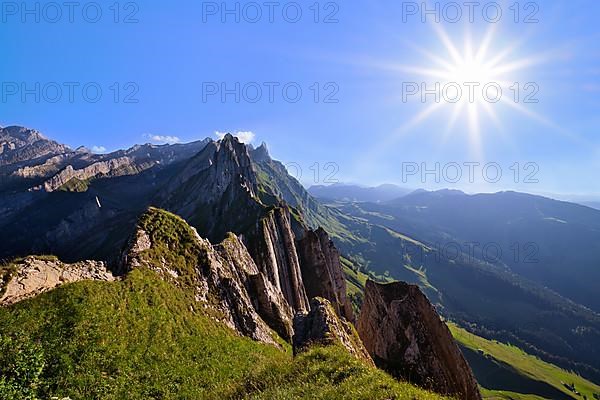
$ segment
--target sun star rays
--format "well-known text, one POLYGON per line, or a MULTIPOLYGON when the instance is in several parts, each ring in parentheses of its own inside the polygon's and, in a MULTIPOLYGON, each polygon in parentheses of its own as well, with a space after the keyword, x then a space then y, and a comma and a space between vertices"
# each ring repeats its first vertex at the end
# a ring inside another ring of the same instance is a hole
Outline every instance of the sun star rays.
MULTIPOLYGON (((435 54, 428 50, 415 46, 416 50, 430 62, 430 66, 408 65, 392 63, 377 65, 381 68, 421 78, 419 94, 407 100, 423 102, 425 108, 396 131, 405 133, 445 109, 451 109, 446 127, 442 133, 442 143, 446 142, 457 128, 462 130, 466 135, 471 153, 479 159, 483 159, 483 132, 489 130, 483 119, 489 121, 491 126, 507 138, 502 122, 498 114, 498 108, 503 107, 548 125, 548 121, 530 109, 523 99, 523 86, 528 83, 519 80, 517 76, 521 71, 545 61, 550 55, 545 54, 516 59, 510 59, 519 44, 515 42, 500 50, 494 49, 494 39, 497 32, 496 24, 492 24, 477 44, 468 31, 461 46, 457 45, 440 24, 434 24, 434 30, 438 39, 445 49, 446 55, 435 54), (431 91, 439 91, 440 96, 432 96, 431 91)), ((403 92, 403 102, 408 98, 403 92)))

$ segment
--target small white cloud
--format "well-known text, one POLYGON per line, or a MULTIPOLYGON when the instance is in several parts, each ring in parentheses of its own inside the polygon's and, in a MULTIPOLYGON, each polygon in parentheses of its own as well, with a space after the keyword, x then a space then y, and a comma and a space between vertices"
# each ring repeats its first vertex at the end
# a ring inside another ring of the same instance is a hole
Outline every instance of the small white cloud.
POLYGON ((103 146, 93 146, 91 150, 92 150, 93 153, 105 153, 107 149, 103 146))
POLYGON ((173 144, 180 143, 181 141, 180 137, 172 136, 155 135, 149 134, 145 134, 144 137, 157 144, 173 144))
MULTIPOLYGON (((253 132, 249 131, 239 131, 231 133, 234 137, 238 138, 239 141, 243 143, 249 144, 253 142, 256 136, 253 132)), ((224 132, 216 131, 215 134, 216 135, 218 139, 223 139, 223 138, 227 133, 228 132, 224 132)))

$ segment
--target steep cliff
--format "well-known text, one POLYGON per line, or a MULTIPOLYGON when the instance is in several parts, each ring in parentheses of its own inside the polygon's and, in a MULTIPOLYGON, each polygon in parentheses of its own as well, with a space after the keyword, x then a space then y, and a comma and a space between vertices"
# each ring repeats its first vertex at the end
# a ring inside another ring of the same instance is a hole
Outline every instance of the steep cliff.
POLYGON ((221 141, 211 143, 190 161, 163 191, 157 202, 169 210, 183 217, 203 235, 213 242, 221 241, 231 231, 241 236, 257 266, 271 284, 281 292, 294 311, 308 311, 310 297, 321 296, 330 300, 339 314, 353 321, 352 311, 345 295, 345 285, 342 270, 339 264, 339 254, 323 230, 313 233, 307 230, 305 222, 295 209, 293 214, 279 192, 278 185, 272 186, 263 175, 265 171, 258 166, 257 162, 272 162, 264 145, 255 150, 251 150, 231 135, 226 135, 221 141), (307 277, 311 284, 311 292, 307 294, 304 281, 307 277), (319 254, 311 255, 314 250, 319 254), (327 278, 321 282, 320 277, 327 278))
POLYGON ((377 366, 387 371, 395 377, 415 383, 428 389, 446 395, 455 396, 467 400, 480 400, 481 396, 471 369, 454 341, 448 328, 440 319, 434 308, 417 286, 399 282, 383 285, 368 281, 366 287, 364 302, 357 325, 357 329, 362 340, 377 366))
POLYGON ((280 289, 272 284, 259 269, 254 262, 241 240, 235 235, 230 233, 226 239, 215 247, 222 258, 230 264, 232 270, 238 271, 240 280, 244 283, 249 296, 255 309, 263 320, 286 341, 291 341, 293 333, 293 314, 292 309, 280 289))
POLYGON ((321 227, 315 231, 307 231, 304 237, 299 241, 298 246, 300 257, 303 281, 309 298, 318 297, 323 297, 330 300, 337 314, 354 323, 354 315, 351 304, 347 296, 346 289, 346 281, 340 261, 340 254, 326 232, 321 227))
POLYGON ((289 210, 285 207, 272 209, 264 218, 260 219, 254 228, 246 236, 250 252, 263 273, 273 285, 280 289, 288 302, 295 311, 305 311, 309 309, 308 299, 305 289, 296 245, 295 236, 292 230, 289 210))

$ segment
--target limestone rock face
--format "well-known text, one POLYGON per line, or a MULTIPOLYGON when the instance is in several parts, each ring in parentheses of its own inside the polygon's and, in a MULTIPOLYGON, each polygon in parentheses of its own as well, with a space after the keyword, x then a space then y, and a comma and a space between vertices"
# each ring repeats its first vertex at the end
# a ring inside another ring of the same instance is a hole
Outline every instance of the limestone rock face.
POLYGON ((352 324, 351 324, 343 318, 338 316, 331 303, 324 298, 316 297, 311 300, 310 307, 310 312, 297 314, 294 319, 294 328, 295 332, 293 340, 294 353, 296 354, 313 345, 320 345, 324 346, 333 345, 341 345, 347 349, 351 354, 370 365, 374 364, 352 324))
POLYGON ((110 178, 134 175, 158 167, 163 167, 191 157, 203 148, 209 143, 209 139, 182 145, 136 145, 129 149, 107 154, 93 154, 88 150, 84 148, 47 159, 44 164, 38 164, 21 168, 12 174, 21 177, 45 177, 52 173, 42 184, 32 189, 50 192, 56 191, 73 179, 84 181, 99 178, 110 178))
POLYGON ((455 342, 448 328, 440 319, 434 308, 417 286, 399 282, 383 285, 368 281, 366 287, 364 303, 357 325, 358 332, 376 365, 397 377, 419 385, 433 391, 467 400, 477 400, 481 399, 476 381, 470 368, 455 342))
POLYGON ((302 275, 307 294, 309 298, 318 297, 323 297, 330 300, 337 314, 352 322, 355 320, 351 304, 346 293, 346 283, 340 260, 340 254, 326 232, 321 227, 315 231, 307 231, 303 238, 299 241, 298 246, 301 262, 302 275))
POLYGON ((96 162, 81 169, 75 169, 70 165, 66 166, 63 170, 46 181, 41 187, 47 192, 54 192, 73 179, 86 180, 91 178, 104 177, 113 177, 137 174, 145 169, 152 168, 156 163, 150 162, 140 165, 136 165, 133 159, 126 157, 120 157, 108 160, 96 162))
POLYGON ((282 207, 273 210, 264 218, 259 221, 255 229, 249 236, 249 249, 261 271, 272 284, 280 290, 294 311, 307 311, 309 307, 308 298, 305 290, 295 238, 291 225, 289 209, 282 207))
POLYGON ((293 314, 292 309, 281 291, 275 286, 261 273, 251 257, 242 241, 234 234, 229 234, 227 238, 220 244, 216 248, 222 258, 230 264, 233 270, 238 271, 240 279, 243 283, 253 304, 254 308, 263 320, 285 340, 291 341, 293 333, 293 314))
POLYGON ((265 343, 276 344, 272 329, 285 339, 290 340, 292 335, 292 310, 279 289, 273 286, 262 274, 240 239, 235 234, 230 234, 219 244, 214 246, 207 240, 200 237, 195 229, 191 227, 181 218, 162 210, 150 209, 142 218, 139 226, 126 251, 121 269, 127 271, 137 268, 147 268, 157 272, 166 280, 170 281, 183 288, 192 291, 199 307, 203 307, 213 318, 227 325, 241 334, 265 343))
POLYGON ((114 277, 107 269, 103 262, 91 261, 86 261, 73 264, 65 264, 56 259, 45 259, 33 257, 27 257, 22 261, 11 265, 4 272, 0 271, 0 306, 7 306, 38 295, 56 288, 65 284, 86 280, 113 281, 114 277))
MULTIPOLYGON (((222 321, 242 334, 262 342, 276 344, 270 328, 259 315, 249 295, 246 284, 249 271, 256 271, 256 265, 244 263, 252 259, 246 256, 244 260, 233 260, 229 257, 223 258, 219 253, 216 248, 212 247, 208 241, 204 241, 199 258, 200 262, 197 269, 199 284, 195 287, 196 298, 202 301, 205 307, 213 308, 225 317, 222 321), (244 264, 241 269, 239 264, 244 264)), ((246 251, 238 247, 235 251, 246 251)), ((236 246, 240 242, 236 240, 236 246)))
POLYGON ((27 165, 20 168, 12 173, 12 176, 29 179, 42 178, 50 176, 54 173, 58 173, 60 170, 70 158, 70 154, 67 153, 54 156, 47 159, 42 163, 31 165, 32 166, 27 165))
POLYGON ((21 190, 25 187, 30 191, 40 191, 51 192, 56 191, 72 179, 86 181, 101 177, 118 177, 138 174, 151 169, 157 169, 192 157, 208 144, 210 139, 185 144, 165 145, 144 144, 107 154, 96 154, 83 146, 73 150, 67 146, 46 138, 40 132, 23 127, 13 126, 0 129, 0 187, 5 186, 11 190, 21 190))

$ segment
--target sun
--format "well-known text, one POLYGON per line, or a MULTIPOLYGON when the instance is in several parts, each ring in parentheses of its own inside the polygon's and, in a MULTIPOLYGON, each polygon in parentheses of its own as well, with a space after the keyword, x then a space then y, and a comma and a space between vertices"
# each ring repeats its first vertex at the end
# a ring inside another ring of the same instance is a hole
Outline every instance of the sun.
MULTIPOLYGON (((477 157, 483 159, 482 132, 482 123, 491 121, 499 130, 503 130, 498 111, 499 106, 503 106, 549 125, 546 120, 529 109, 521 102, 515 101, 516 95, 515 91, 520 90, 528 82, 521 82, 518 76, 520 71, 545 61, 546 56, 532 56, 525 58, 515 58, 513 55, 519 43, 513 43, 503 49, 494 49, 495 26, 491 26, 476 45, 468 32, 461 41, 453 41, 439 24, 434 27, 437 37, 442 44, 446 54, 435 54, 422 47, 414 47, 429 60, 429 65, 413 66, 395 63, 379 64, 379 66, 401 73, 405 79, 407 74, 419 77, 419 92, 412 91, 414 101, 424 103, 422 110, 398 130, 407 132, 443 108, 451 111, 444 134, 444 138, 453 132, 458 124, 461 132, 466 132, 472 153, 477 157), (431 92, 438 92, 434 97, 431 92)), ((403 93, 403 101, 409 98, 403 93)))
POLYGON ((473 58, 471 59, 467 59, 459 64, 453 66, 448 72, 448 82, 464 83, 465 82, 493 82, 494 80, 492 73, 492 69, 485 64, 473 58))

